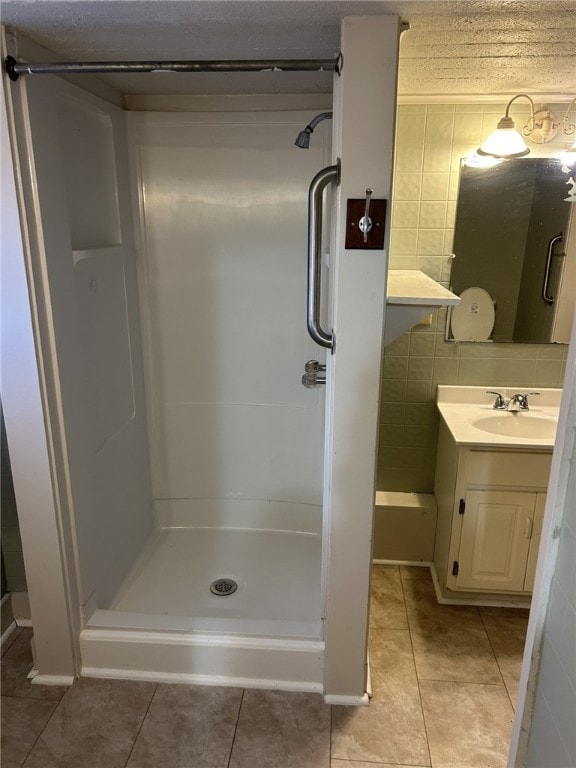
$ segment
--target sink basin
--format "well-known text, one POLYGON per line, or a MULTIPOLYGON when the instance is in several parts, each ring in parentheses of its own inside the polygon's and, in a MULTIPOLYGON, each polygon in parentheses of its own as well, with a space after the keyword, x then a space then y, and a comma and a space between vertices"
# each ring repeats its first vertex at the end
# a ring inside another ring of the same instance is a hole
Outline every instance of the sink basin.
POLYGON ((515 412, 507 412, 480 417, 470 422, 473 427, 492 434, 522 438, 551 439, 555 437, 557 422, 554 418, 515 412))
MULTIPOLYGON (((531 408, 527 411, 518 411, 496 410, 492 408, 494 395, 486 394, 487 387, 474 387, 451 385, 438 385, 437 396, 437 406, 443 422, 458 446, 482 446, 550 451, 553 447, 556 436, 562 390, 549 388, 541 388, 539 398, 531 403, 531 408)), ((507 401, 517 392, 529 391, 530 387, 517 386, 502 389, 502 396, 507 401)))

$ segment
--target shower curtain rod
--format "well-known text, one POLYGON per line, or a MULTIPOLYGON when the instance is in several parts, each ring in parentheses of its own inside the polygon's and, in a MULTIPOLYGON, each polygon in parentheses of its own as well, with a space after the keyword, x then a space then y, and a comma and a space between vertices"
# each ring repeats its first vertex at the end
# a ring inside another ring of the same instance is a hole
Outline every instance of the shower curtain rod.
POLYGON ((35 74, 100 74, 166 72, 250 72, 283 71, 299 72, 310 71, 330 71, 340 74, 342 57, 339 53, 334 59, 272 60, 186 61, 144 61, 80 62, 19 63, 11 56, 6 57, 5 62, 6 71, 10 79, 16 81, 20 75, 35 74))

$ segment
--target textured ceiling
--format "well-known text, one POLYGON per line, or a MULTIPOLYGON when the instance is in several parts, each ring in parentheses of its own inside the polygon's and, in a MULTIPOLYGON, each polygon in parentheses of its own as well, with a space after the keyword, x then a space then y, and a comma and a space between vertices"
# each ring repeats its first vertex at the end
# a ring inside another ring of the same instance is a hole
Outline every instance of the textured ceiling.
MULTIPOLYGON (((398 14, 412 26, 401 38, 399 86, 400 94, 498 94, 525 91, 533 93, 576 93, 576 0, 383 0, 377 3, 366 0, 72 0, 4 0, 0 4, 1 20, 50 50, 60 59, 75 60, 122 59, 331 58, 339 48, 339 21, 346 15, 398 14)), ((294 75, 272 73, 251 75, 137 75, 102 77, 124 93, 235 93, 246 89, 260 92, 329 91, 332 76, 323 73, 294 75)))

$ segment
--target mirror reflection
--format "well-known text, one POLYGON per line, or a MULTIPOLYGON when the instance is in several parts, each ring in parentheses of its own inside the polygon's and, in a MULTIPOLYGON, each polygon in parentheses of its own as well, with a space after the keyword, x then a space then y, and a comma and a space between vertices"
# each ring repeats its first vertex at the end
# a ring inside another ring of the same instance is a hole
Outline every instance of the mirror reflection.
POLYGON ((520 158, 499 163, 490 167, 474 167, 462 161, 454 239, 454 257, 451 273, 451 290, 462 298, 462 304, 448 316, 447 338, 462 341, 526 342, 568 342, 569 327, 575 302, 574 265, 568 259, 574 259, 573 249, 569 245, 569 220, 573 206, 565 201, 567 177, 558 159, 520 158))

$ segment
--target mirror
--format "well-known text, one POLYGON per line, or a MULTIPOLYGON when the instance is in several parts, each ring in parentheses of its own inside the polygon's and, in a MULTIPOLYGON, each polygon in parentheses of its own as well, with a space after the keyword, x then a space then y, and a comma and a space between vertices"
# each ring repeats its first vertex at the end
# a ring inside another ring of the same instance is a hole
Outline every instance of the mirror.
POLYGON ((502 162, 491 167, 473 167, 462 160, 454 237, 454 254, 450 282, 451 290, 463 298, 458 313, 448 317, 446 338, 450 340, 540 343, 553 341, 567 343, 565 315, 572 315, 574 304, 573 265, 567 261, 574 258, 573 248, 568 248, 568 228, 572 205, 567 201, 567 175, 558 159, 536 158, 521 158, 502 162))

